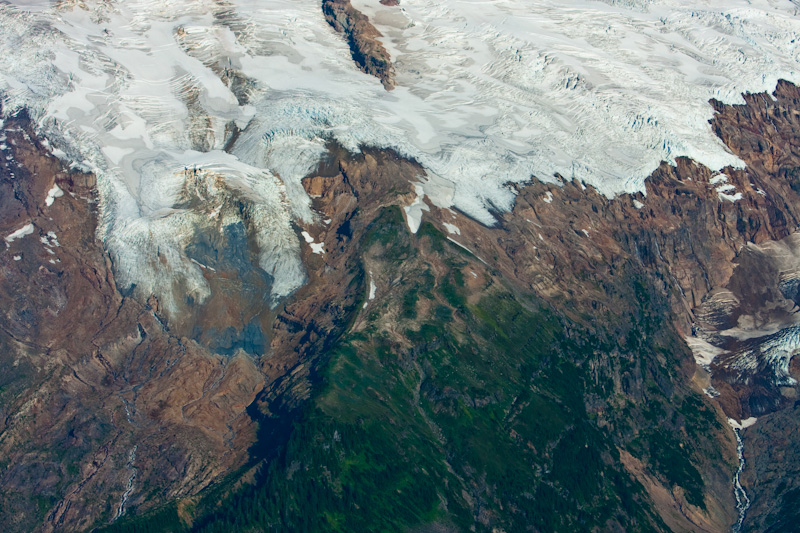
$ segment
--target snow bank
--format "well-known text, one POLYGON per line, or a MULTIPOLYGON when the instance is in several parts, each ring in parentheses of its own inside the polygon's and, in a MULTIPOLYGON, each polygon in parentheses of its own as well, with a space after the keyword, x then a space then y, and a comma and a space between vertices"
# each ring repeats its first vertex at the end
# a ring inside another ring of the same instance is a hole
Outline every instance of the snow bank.
POLYGON ((735 429, 741 430, 753 426, 757 421, 757 417, 751 417, 741 421, 737 421, 729 418, 728 421, 729 425, 735 429))
POLYGON ((301 233, 304 239, 309 245, 313 253, 318 254, 324 254, 324 242, 316 243, 314 238, 310 234, 303 230, 301 233))
POLYGON ((15 240, 31 234, 34 232, 34 227, 32 223, 28 223, 5 237, 7 245, 15 240))
POLYGON ((54 202, 55 198, 63 196, 63 191, 55 183, 52 188, 48 192, 45 201, 46 206, 51 206, 54 202))

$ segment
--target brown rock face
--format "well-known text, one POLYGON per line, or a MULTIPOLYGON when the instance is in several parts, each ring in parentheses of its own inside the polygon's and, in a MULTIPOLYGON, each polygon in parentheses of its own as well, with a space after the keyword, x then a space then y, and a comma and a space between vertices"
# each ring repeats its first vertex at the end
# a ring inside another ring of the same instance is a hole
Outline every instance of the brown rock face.
POLYGON ((391 151, 366 150, 360 155, 353 155, 338 147, 331 146, 330 161, 322 164, 318 172, 304 180, 304 186, 310 195, 317 197, 315 205, 324 222, 303 228, 318 242, 324 243, 324 254, 314 254, 309 247, 304 250, 304 261, 308 267, 309 281, 281 309, 274 323, 269 357, 262 364, 270 385, 261 401, 280 411, 297 408, 301 401, 309 398, 313 376, 326 361, 328 351, 353 320, 364 284, 364 273, 359 261, 357 245, 382 207, 400 202, 412 191, 410 180, 423 171, 419 166, 401 158, 391 151))
POLYGON ((800 448, 800 434, 797 430, 797 422, 800 417, 800 407, 796 404, 790 407, 759 419, 755 425, 743 431, 745 466, 742 476, 742 483, 747 489, 751 504, 744 521, 743 531, 793 531, 800 518, 800 448))
POLYGON ((323 0, 322 9, 328 23, 338 32, 343 34, 347 40, 353 59, 362 71, 378 78, 387 90, 391 90, 395 87, 394 70, 390 56, 378 39, 382 35, 369 21, 368 17, 353 7, 349 0, 323 0))
POLYGON ((0 505, 13 530, 77 530, 110 520, 134 506, 141 509, 198 492, 220 474, 242 464, 255 433, 245 409, 263 386, 263 378, 249 356, 222 357, 190 339, 173 335, 151 306, 123 297, 117 289, 109 260, 96 238, 96 196, 93 176, 66 171, 40 142, 25 115, 5 121, 6 148, 0 173, 0 231, 5 236, 26 227, 15 239, 6 238, 0 257, 0 296, 6 304, 0 324, 0 356, 4 369, 0 394, 0 456, 4 462, 0 475, 0 505))
MULTIPOLYGON (((535 182, 519 190, 513 212, 498 214, 498 225, 490 229, 459 213, 433 207, 423 216, 447 233, 444 222, 458 226, 460 233, 449 235, 526 292, 530 291, 548 300, 580 327, 591 331, 598 323, 624 334, 629 312, 632 284, 641 275, 657 289, 654 294, 635 296, 653 298, 652 314, 668 316, 678 335, 708 343, 719 355, 705 370, 697 367, 688 346, 671 346, 681 357, 686 386, 706 390, 727 416, 739 420, 758 415, 761 440, 774 431, 778 447, 791 445, 779 437, 786 429, 786 415, 778 411, 792 404, 797 395, 797 365, 791 361, 794 349, 790 346, 777 364, 769 351, 770 342, 794 335, 796 324, 797 287, 796 232, 800 226, 800 186, 793 181, 800 163, 800 89, 781 81, 773 95, 746 95, 746 106, 725 106, 715 103, 718 113, 711 124, 732 150, 748 164, 744 169, 725 168, 720 174, 682 157, 675 166, 664 164, 646 181, 647 195, 624 195, 611 200, 576 182, 555 186, 535 182), (762 334, 749 334, 746 341, 734 336, 733 327, 762 334)), ((642 471, 640 482, 650 487, 670 527, 686 530, 725 530, 734 519, 731 483, 734 443, 721 411, 717 412, 722 424, 714 435, 729 466, 705 464, 709 514, 692 510, 679 495, 654 486, 652 474, 642 471)), ((612 353, 597 366, 598 379, 610 375, 618 395, 646 401, 643 381, 612 353)), ((336 214, 340 203, 357 201, 335 189, 340 181, 319 176, 305 182, 310 194, 320 197, 317 207, 336 214)), ((744 477, 748 490, 756 490, 757 476, 766 475, 765 494, 753 501, 769 502, 772 491, 792 492, 777 483, 777 452, 753 465, 760 471, 744 477)), ((599 413, 613 411, 613 405, 601 401, 591 408, 599 413)), ((778 512, 762 503, 752 512, 778 512)), ((752 515, 753 523, 763 523, 764 516, 752 515)))
MULTIPOLYGON (((319 195, 332 199, 331 223, 305 228, 325 243, 327 254, 306 253, 311 275, 308 285, 273 312, 268 301, 270 278, 254 266, 257 254, 246 227, 199 228, 186 254, 202 265, 213 295, 201 306, 179 298, 179 313, 165 314, 155 296, 144 302, 123 295, 117 288, 110 259, 96 239, 96 195, 93 176, 66 171, 38 139, 26 116, 6 120, 7 149, 0 178, 2 208, 0 234, 9 236, 0 255, 0 298, 10 302, 0 327, 0 357, 9 371, 2 377, 0 411, 4 420, 0 437, 2 505, 4 516, 14 516, 14 530, 77 530, 109 522, 134 510, 138 515, 165 503, 193 496, 226 473, 246 463, 257 428, 246 410, 258 396, 263 412, 262 435, 283 431, 293 412, 309 397, 312 377, 325 359, 325 352, 351 322, 363 275, 349 250, 383 202, 393 202, 411 189, 407 181, 422 170, 388 152, 370 152, 357 158, 335 148, 330 163, 321 165, 321 177, 310 180, 319 195)), ((240 209, 235 191, 229 191, 222 209, 240 209)), ((198 196, 191 190, 185 195, 190 203, 198 196)))

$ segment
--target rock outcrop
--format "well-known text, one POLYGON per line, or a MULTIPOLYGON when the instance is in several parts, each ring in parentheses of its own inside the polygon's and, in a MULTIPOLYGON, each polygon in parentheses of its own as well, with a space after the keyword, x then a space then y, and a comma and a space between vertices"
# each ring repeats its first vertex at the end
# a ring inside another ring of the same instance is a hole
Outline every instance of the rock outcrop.
POLYGON ((378 39, 382 34, 370 23, 368 17, 352 6, 350 0, 323 0, 322 5, 323 14, 330 25, 338 32, 343 34, 347 41, 354 61, 362 71, 378 78, 387 90, 391 90, 395 87, 394 70, 390 56, 384 47, 378 39))

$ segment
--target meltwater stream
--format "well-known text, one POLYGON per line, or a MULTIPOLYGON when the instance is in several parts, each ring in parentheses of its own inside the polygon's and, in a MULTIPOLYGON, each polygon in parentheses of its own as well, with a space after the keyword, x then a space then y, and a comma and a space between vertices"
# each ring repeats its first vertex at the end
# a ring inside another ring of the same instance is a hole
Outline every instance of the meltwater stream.
POLYGON ((739 463, 738 469, 734 477, 734 493, 737 503, 738 519, 732 530, 733 533, 740 533, 742 530, 742 525, 751 502, 740 482, 740 476, 743 471, 745 466, 744 451, 744 445, 740 433, 741 429, 733 427, 737 442, 737 452, 739 463))

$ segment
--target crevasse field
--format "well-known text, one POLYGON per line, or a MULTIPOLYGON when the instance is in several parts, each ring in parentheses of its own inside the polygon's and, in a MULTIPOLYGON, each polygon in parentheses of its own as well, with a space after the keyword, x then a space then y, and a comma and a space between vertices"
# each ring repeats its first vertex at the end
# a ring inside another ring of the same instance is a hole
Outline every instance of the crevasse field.
POLYGON ((304 282, 299 243, 290 221, 314 219, 299 180, 317 164, 327 139, 334 139, 355 151, 361 145, 389 147, 420 162, 426 170, 419 187, 437 206, 454 206, 488 224, 493 222, 489 209, 509 209, 514 195, 506 184, 535 178, 554 182, 554 173, 584 181, 608 195, 643 190, 644 179, 661 161, 687 155, 713 168, 741 164, 710 131, 710 98, 737 103, 742 92, 772 90, 780 77, 800 83, 800 4, 795 0, 638 0, 602 1, 580 0, 402 0, 399 7, 384 7, 375 0, 354 0, 353 5, 371 18, 395 64, 397 88, 391 93, 353 64, 346 42, 324 21, 319 0, 102 0, 72 1, 15 0, 0 3, 0 83, 6 115, 27 106, 59 157, 98 174, 103 216, 102 237, 115 260, 121 282, 158 294, 177 272, 200 299, 208 292, 199 267, 182 253, 199 215, 175 207, 190 167, 219 176, 257 204, 262 267, 274 275, 273 299, 288 294, 304 282), (235 143, 222 150, 233 123, 243 131, 235 143), (168 266, 154 259, 156 252, 167 258, 168 266))

